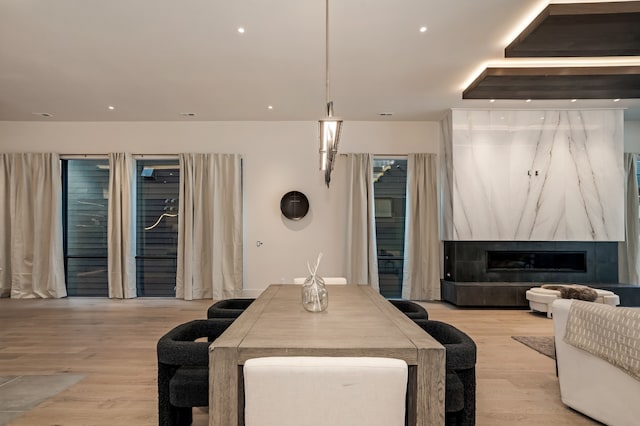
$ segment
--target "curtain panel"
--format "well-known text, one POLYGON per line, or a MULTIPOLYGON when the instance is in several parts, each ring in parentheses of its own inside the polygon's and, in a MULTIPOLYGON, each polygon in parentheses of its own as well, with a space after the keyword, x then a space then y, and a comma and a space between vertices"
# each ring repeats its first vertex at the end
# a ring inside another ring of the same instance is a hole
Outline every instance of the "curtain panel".
POLYGON ((638 186, 636 172, 637 154, 625 153, 624 158, 625 173, 626 177, 625 184, 625 241, 618 243, 619 267, 619 282, 631 284, 640 284, 639 231, 638 208, 639 201, 638 196, 638 186))
POLYGON ((176 297, 187 300, 208 298, 223 299, 241 296, 242 290, 242 202, 241 156, 237 154, 200 154, 186 153, 180 155, 180 171, 181 181, 179 197, 178 240, 178 256, 176 286, 176 297))
POLYGON ((121 153, 109 153, 109 160, 110 171, 109 176, 108 233, 108 292, 110 298, 133 298, 137 296, 136 281, 134 211, 135 201, 134 197, 135 169, 135 162, 131 154, 121 153))
POLYGON ((440 300, 440 245, 438 227, 437 175, 436 154, 419 153, 409 155, 407 165, 407 184, 404 262, 402 293, 403 298, 415 300, 440 300))
POLYGON ((59 155, 51 153, 19 153, 17 154, 0 154, 0 196, 3 201, 0 211, 0 297, 23 298, 57 298, 66 296, 63 253, 61 168, 59 155))
POLYGON ((358 284, 368 284, 379 291, 375 222, 373 182, 373 154, 347 154, 347 230, 346 241, 347 247, 346 251, 347 279, 349 283, 358 284))

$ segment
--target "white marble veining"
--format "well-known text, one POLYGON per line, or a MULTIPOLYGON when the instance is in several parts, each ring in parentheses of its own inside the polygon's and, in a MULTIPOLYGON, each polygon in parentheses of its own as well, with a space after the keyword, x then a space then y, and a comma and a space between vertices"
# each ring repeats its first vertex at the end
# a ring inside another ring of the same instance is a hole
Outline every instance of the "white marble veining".
POLYGON ((487 110, 479 111, 453 110, 450 119, 443 122, 442 182, 443 239, 464 240, 579 241, 619 241, 624 239, 623 110, 575 110, 519 111, 487 110))
POLYGON ((441 122, 441 133, 442 137, 440 143, 439 167, 440 173, 439 177, 440 181, 439 202, 441 211, 440 220, 440 240, 453 240, 453 201, 452 197, 453 175, 453 171, 451 153, 452 145, 451 141, 452 135, 452 117, 450 112, 441 122))

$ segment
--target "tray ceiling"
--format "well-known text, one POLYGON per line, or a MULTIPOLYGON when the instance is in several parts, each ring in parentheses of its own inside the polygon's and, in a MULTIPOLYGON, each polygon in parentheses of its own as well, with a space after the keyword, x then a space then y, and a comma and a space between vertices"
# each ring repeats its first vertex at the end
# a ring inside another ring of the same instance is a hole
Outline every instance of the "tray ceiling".
MULTIPOLYGON (((640 1, 618 2, 548 5, 518 36, 505 50, 505 58, 547 58, 570 57, 590 58, 612 56, 624 56, 633 60, 640 55, 640 1)), ((526 66, 488 67, 463 91, 463 99, 635 99, 640 98, 640 66, 599 66, 526 66)))
POLYGON ((521 57, 587 57, 610 56, 640 56, 640 1, 626 2, 558 4, 549 4, 532 22, 505 50, 505 58, 521 57))
POLYGON ((463 93, 464 99, 597 99, 617 99, 640 98, 640 67, 630 66, 626 67, 560 67, 552 68, 548 67, 540 68, 488 68, 463 93))

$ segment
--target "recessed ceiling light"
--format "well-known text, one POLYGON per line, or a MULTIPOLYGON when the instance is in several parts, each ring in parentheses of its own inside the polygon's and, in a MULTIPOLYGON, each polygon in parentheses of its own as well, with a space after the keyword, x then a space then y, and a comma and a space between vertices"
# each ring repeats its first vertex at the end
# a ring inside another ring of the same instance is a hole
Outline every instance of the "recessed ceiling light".
POLYGON ((110 104, 107 108, 110 110, 115 110, 115 107, 111 105, 110 104))
POLYGON ((618 102, 622 99, 619 98, 617 98, 612 101, 614 102, 618 102))
POLYGON ((181 116, 186 117, 192 117, 196 116, 196 114, 191 112, 186 112, 188 113, 180 113, 181 116))
POLYGON ((40 113, 33 113, 31 114, 35 115, 48 118, 53 116, 52 114, 44 112, 40 113))
POLYGON ((490 99, 489 101, 490 103, 494 103, 495 101, 495 99, 490 99))
POLYGON ((529 103, 533 100, 529 99, 525 99, 527 100, 524 102, 529 103))
POLYGON ((577 99, 571 99, 572 104, 573 103, 577 102, 577 99))
POLYGON ((274 109, 273 108, 273 106, 272 105, 268 105, 267 109, 268 108, 270 110, 274 109))
POLYGON ((419 30, 421 33, 425 33, 427 30, 427 26, 423 26, 419 28, 419 30))
POLYGON ((245 33, 245 29, 242 27, 238 27, 237 31, 239 31, 237 32, 241 34, 245 33))

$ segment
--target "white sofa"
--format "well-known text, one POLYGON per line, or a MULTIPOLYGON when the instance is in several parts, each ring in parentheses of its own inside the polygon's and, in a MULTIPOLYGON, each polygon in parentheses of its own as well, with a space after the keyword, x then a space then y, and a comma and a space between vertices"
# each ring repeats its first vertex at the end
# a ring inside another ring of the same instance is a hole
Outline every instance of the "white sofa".
POLYGON ((615 366, 598 357, 564 342, 565 331, 570 307, 573 301, 565 299, 559 299, 552 302, 558 376, 562 402, 572 408, 594 419, 611 426, 634 425, 640 424, 640 382, 615 366))

